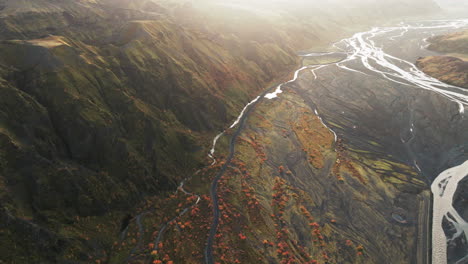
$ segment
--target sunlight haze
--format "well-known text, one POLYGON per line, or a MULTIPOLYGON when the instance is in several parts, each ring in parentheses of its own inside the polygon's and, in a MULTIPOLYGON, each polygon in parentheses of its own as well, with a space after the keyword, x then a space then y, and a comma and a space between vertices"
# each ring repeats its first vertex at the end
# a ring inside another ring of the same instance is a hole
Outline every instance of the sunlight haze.
POLYGON ((468 263, 468 1, 462 0, 0 0, 0 264, 445 264, 468 263))

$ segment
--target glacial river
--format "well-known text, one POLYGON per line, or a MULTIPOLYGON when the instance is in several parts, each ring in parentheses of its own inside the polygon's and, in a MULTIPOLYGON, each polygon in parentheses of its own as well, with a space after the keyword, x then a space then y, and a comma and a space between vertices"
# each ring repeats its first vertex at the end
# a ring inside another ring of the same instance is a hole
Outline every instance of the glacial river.
MULTIPOLYGON (((394 85, 404 87, 408 89, 422 89, 441 96, 457 105, 459 115, 466 120, 465 111, 468 105, 468 93, 466 89, 444 83, 423 73, 415 65, 408 54, 424 54, 429 43, 426 39, 436 35, 467 28, 468 20, 438 20, 436 21, 427 21, 416 23, 402 23, 398 26, 388 27, 376 27, 366 32, 361 32, 335 43, 334 47, 338 50, 347 53, 347 58, 339 63, 319 66, 311 70, 316 79, 322 69, 329 67, 338 67, 342 70, 361 75, 363 79, 367 76, 377 76, 386 80, 394 85), (425 37, 415 45, 416 49, 406 53, 402 52, 402 57, 385 52, 383 46, 389 42, 404 41, 407 34, 418 34, 425 37)), ((432 263, 439 264, 446 264, 448 259, 447 252, 447 243, 456 238, 463 236, 468 242, 468 224, 453 207, 453 198, 458 186, 458 183, 468 175, 468 161, 460 165, 449 169, 440 174, 433 182, 431 189, 433 194, 432 258, 432 263), (447 238, 441 224, 445 218, 457 230, 453 236, 447 238)), ((412 141, 418 137, 412 111, 411 113, 408 135, 401 137, 401 141, 407 148, 414 167, 422 174, 423 170, 418 160, 418 155, 414 154, 411 148, 412 141)), ((456 263, 468 263, 468 256, 467 256, 456 263)), ((281 91, 277 90, 274 95, 278 95, 281 91)))
MULTIPOLYGON (((440 174, 434 181, 431 188, 434 197, 433 206, 433 228, 432 232, 433 242, 433 255, 432 259, 434 264, 447 263, 447 242, 463 235, 468 242, 468 223, 461 217, 452 204, 455 191, 457 191, 458 183, 468 175, 468 160, 463 164, 449 169, 440 174), (442 227, 442 222, 444 218, 450 222, 455 227, 456 232, 452 237, 446 238, 444 231, 442 227)), ((468 256, 465 257, 456 263, 466 263, 468 256)))
MULTIPOLYGON (((458 105, 460 115, 464 116, 468 103, 468 96, 465 89, 443 83, 423 73, 411 62, 386 53, 373 38, 384 37, 389 41, 393 41, 415 31, 423 33, 429 37, 446 31, 464 28, 468 27, 468 20, 445 21, 428 21, 420 23, 404 24, 394 27, 377 27, 367 32, 358 33, 335 44, 338 49, 348 52, 348 58, 336 65, 345 70, 352 71, 358 74, 377 74, 391 82, 405 86, 411 89, 424 89, 444 97, 458 105), (345 65, 352 61, 356 61, 367 70, 365 71, 351 68, 345 65)), ((447 264, 447 243, 463 235, 468 242, 468 224, 453 207, 453 198, 458 186, 458 183, 468 175, 468 161, 460 165, 449 169, 440 174, 433 182, 431 188, 433 195, 432 259, 433 264, 447 264), (453 236, 447 238, 442 227, 442 223, 444 219, 451 223, 457 231, 453 236)), ((415 137, 414 125, 411 120, 409 139, 402 139, 402 143, 407 144, 415 137)), ((430 44, 424 38, 419 48, 424 49, 430 44)), ((413 162, 415 168, 421 172, 420 166, 415 158, 413 162)), ((466 263, 467 258, 456 263, 466 263)))
MULTIPOLYGON (((417 53, 423 55, 428 44, 427 38, 450 31, 468 27, 468 20, 439 20, 408 24, 402 23, 398 26, 388 27, 376 27, 368 31, 355 34, 334 44, 335 51, 324 53, 310 53, 302 56, 325 56, 335 52, 347 54, 346 59, 336 63, 304 66, 295 72, 293 79, 276 87, 269 93, 265 92, 246 104, 235 121, 230 125, 229 129, 236 129, 230 143, 230 153, 225 164, 214 180, 211 189, 211 194, 213 198, 214 218, 205 251, 206 264, 214 263, 212 251, 214 238, 217 231, 219 216, 217 192, 217 183, 229 164, 233 156, 235 139, 239 134, 245 121, 253 106, 263 100, 273 100, 281 96, 283 86, 295 83, 304 72, 308 71, 314 75, 313 82, 334 82, 326 78, 318 79, 322 72, 333 67, 343 72, 355 74, 362 77, 361 81, 369 76, 382 78, 392 84, 410 89, 421 89, 444 98, 457 106, 458 113, 464 120, 468 106, 468 90, 443 83, 425 74, 414 65, 411 58, 406 60, 399 56, 393 55, 385 51, 381 43, 383 38, 386 42, 395 41, 412 32, 418 32, 427 37, 422 39, 417 46, 417 53)), ((453 199, 459 182, 468 176, 468 160, 462 164, 448 169, 439 175, 433 182, 431 188, 433 195, 432 264, 447 264, 447 243, 462 236, 468 241, 468 224, 459 214, 453 206, 453 199), (442 224, 444 219, 453 225, 456 231, 451 237, 446 237, 442 224)), ((197 197, 195 202, 183 210, 177 217, 162 225, 155 240, 155 245, 162 241, 166 227, 199 203, 201 197, 196 194, 187 192, 184 188, 185 179, 176 190, 182 192, 189 196, 197 197)), ((409 134, 401 138, 401 143, 408 146, 409 152, 411 152, 411 142, 418 137, 417 128, 414 123, 413 111, 410 115, 409 134)), ((215 156, 217 142, 225 134, 224 130, 214 138, 211 150, 208 154, 213 160, 213 165, 217 162, 215 156)), ((421 168, 417 155, 410 155, 414 168, 423 173, 424 168, 421 168)), ((322 122, 334 135, 336 142, 338 134, 324 122, 322 114, 316 108, 315 113, 322 122)), ((146 212, 135 217, 140 230, 144 230, 140 220, 146 212)), ((468 255, 456 263, 467 263, 468 255)), ((127 231, 123 231, 124 238, 127 231)), ((344 110, 339 114, 345 114, 344 110)), ((357 125, 351 128, 356 129, 357 125)))
MULTIPOLYGON (((310 71, 318 83, 321 72, 332 67, 337 68, 341 71, 357 75, 364 79, 369 77, 383 79, 389 83, 409 90, 414 89, 420 89, 444 98, 455 105, 459 115, 466 120, 466 110, 468 106, 468 90, 444 83, 427 75, 418 69, 413 62, 420 56, 432 55, 426 49, 429 44, 427 39, 436 35, 454 31, 468 27, 468 20, 435 20, 430 21, 407 23, 402 23, 396 26, 386 27, 375 27, 368 31, 357 33, 350 37, 342 40, 333 45, 336 52, 347 54, 347 58, 337 63, 305 66, 296 71, 293 79, 276 87, 273 91, 256 98, 247 104, 230 128, 236 127, 243 118, 250 106, 261 100, 273 100, 281 95, 283 86, 296 82, 303 72, 310 71), (413 45, 415 50, 399 56, 397 52, 390 53, 385 50, 382 43, 395 43, 399 40, 405 42, 405 37, 410 34, 422 36, 417 45, 413 45)), ((431 189, 433 194, 432 263, 447 264, 447 242, 463 235, 468 242, 468 224, 459 214, 452 205, 454 195, 457 189, 458 183, 468 175, 468 161, 460 165, 449 169, 440 174, 433 182, 431 189), (450 222, 457 231, 453 236, 447 238, 441 224, 444 219, 450 222)), ((422 173, 424 169, 411 147, 412 141, 418 138, 417 128, 412 111, 409 119, 408 134, 400 139, 401 143, 407 146, 408 154, 415 169, 422 173)), ((214 137, 212 149, 209 154, 215 164, 214 156, 217 140, 225 134, 223 132, 214 137)), ((317 53, 311 53, 310 56, 321 56, 317 53)), ((317 116, 322 120, 322 116, 316 111, 317 116)), ((321 82, 331 82, 325 78, 321 82)), ((337 136, 333 128, 329 128, 333 133, 337 136)), ((206 251, 210 253, 210 248, 206 251)), ((326 55, 331 53, 322 53, 326 55)))

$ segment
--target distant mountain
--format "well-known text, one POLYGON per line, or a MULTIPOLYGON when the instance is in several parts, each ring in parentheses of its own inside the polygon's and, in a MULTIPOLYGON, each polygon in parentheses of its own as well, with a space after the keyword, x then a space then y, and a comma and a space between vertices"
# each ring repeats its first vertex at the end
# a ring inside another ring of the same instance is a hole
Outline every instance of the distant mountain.
POLYGON ((282 12, 288 11, 297 16, 316 16, 331 19, 335 19, 352 18, 361 22, 384 18, 401 18, 405 16, 424 15, 433 12, 440 12, 440 7, 432 0, 416 0, 412 1, 406 0, 392 0, 388 1, 370 0, 331 0, 327 1, 315 0, 277 0, 269 1, 227 0, 204 0, 225 5, 228 4, 238 6, 255 6, 259 9, 265 10, 274 10, 282 12), (328 16, 324 17, 325 13, 328 16))
POLYGON ((462 32, 458 32, 445 35, 437 36, 429 39, 430 45, 428 49, 443 53, 456 53, 462 55, 468 55, 468 31, 464 31, 462 32))
POLYGON ((443 9, 447 11, 449 11, 453 13, 457 13, 463 16, 463 15, 466 16, 466 12, 468 11, 468 4, 466 1, 456 0, 435 0, 436 3, 443 9))

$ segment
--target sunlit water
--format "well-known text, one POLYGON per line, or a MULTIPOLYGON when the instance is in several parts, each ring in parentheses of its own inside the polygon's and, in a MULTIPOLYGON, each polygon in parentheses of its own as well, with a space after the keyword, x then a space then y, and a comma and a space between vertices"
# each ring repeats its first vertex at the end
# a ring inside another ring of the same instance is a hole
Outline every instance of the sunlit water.
POLYGON ((428 25, 419 24, 415 25, 404 25, 397 27, 377 27, 367 32, 356 33, 353 37, 341 41, 335 44, 335 47, 346 50, 349 55, 347 59, 337 65, 345 70, 358 71, 345 66, 347 62, 359 60, 366 69, 372 72, 380 75, 384 78, 392 82, 432 91, 448 98, 459 105, 459 110, 462 114, 468 104, 468 96, 465 89, 444 83, 427 75, 420 70, 412 63, 389 54, 375 44, 374 38, 385 34, 389 40, 395 40, 395 38, 403 37, 407 33, 413 30, 423 31, 428 31, 442 29, 456 29, 468 26, 468 20, 457 20, 455 21, 441 21, 433 22, 428 25))
MULTIPOLYGON (((335 44, 337 48, 348 52, 349 57, 336 65, 342 69, 363 74, 368 73, 347 67, 346 62, 360 61, 368 72, 377 74, 394 83, 418 89, 425 89, 445 97, 458 105, 459 113, 463 115, 468 104, 468 96, 465 89, 444 83, 427 75, 420 70, 411 62, 392 56, 376 45, 374 38, 384 35, 391 41, 402 37, 412 31, 435 32, 446 29, 450 30, 468 27, 468 20, 456 20, 454 21, 429 21, 413 25, 405 24, 396 27, 374 28, 367 32, 358 33, 335 44)), ((447 264, 447 242, 464 235, 468 242, 468 225, 453 207, 453 197, 459 182, 468 175, 468 161, 462 165, 449 169, 438 176, 433 183, 431 189, 434 195, 433 208, 432 253, 432 262, 438 264, 447 264), (445 217, 456 229, 456 233, 452 237, 447 238, 442 227, 442 222, 445 217)), ((428 44, 427 38, 422 40, 421 49, 427 48, 428 44)), ((415 159, 414 164, 418 171, 422 171, 415 159)), ((410 133, 414 133, 412 123, 410 133)), ((434 36, 434 32, 429 35, 434 36)))
POLYGON ((447 263, 447 242, 459 237, 463 235, 468 242, 468 224, 459 214, 453 206, 453 200, 454 194, 458 187, 458 183, 468 175, 468 160, 464 164, 447 170, 440 174, 434 181, 431 187, 432 192, 434 196, 433 205, 433 228, 432 232, 433 242, 433 263, 440 264, 447 263), (456 232, 452 237, 446 238, 444 231, 442 227, 442 223, 444 218, 450 222, 455 227, 456 232))
MULTIPOLYGON (((347 59, 336 65, 342 69, 362 74, 372 73, 377 74, 394 83, 418 89, 425 89, 445 97, 458 105, 459 113, 463 115, 468 104, 468 96, 465 89, 444 83, 427 75, 420 70, 411 62, 392 56, 376 45, 374 38, 384 35, 391 41, 401 37, 412 31, 419 31, 428 32, 447 29, 447 30, 460 29, 468 26, 468 20, 458 20, 454 21, 430 21, 413 25, 406 24, 396 27, 374 28, 367 32, 358 33, 335 44, 336 48, 347 51, 349 55, 347 59), (366 70, 365 72, 350 68, 345 63, 359 60, 366 70)), ((438 264, 447 264, 447 242, 464 235, 468 242, 468 224, 458 213, 453 206, 453 198, 459 182, 468 175, 468 160, 464 164, 447 170, 439 175, 433 183, 431 189, 434 195, 433 211, 432 250, 432 262, 438 264), (456 233, 452 237, 447 238, 442 227, 442 222, 445 217, 456 229, 456 233)), ((421 49, 427 48, 428 44, 427 38, 422 40, 421 49)), ((414 164, 418 171, 422 171, 415 159, 414 164)), ((410 133, 414 133, 412 123, 410 133)), ((435 36, 432 32, 429 36, 435 36)))

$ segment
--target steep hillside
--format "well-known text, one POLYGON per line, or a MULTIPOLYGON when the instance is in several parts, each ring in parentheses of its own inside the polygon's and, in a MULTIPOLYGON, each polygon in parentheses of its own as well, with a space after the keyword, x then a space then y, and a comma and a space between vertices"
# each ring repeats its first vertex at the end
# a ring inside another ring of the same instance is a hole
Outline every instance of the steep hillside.
MULTIPOLYGON (((11 247, 2 247, 3 258, 9 262, 23 255, 28 262, 44 258, 55 259, 71 241, 98 232, 81 230, 71 234, 63 228, 75 225, 77 217, 91 216, 106 219, 111 215, 117 226, 127 213, 146 197, 174 189, 181 180, 203 164, 212 138, 228 121, 233 119, 245 102, 278 77, 296 67, 297 63, 293 49, 286 43, 266 43, 261 47, 256 41, 241 41, 235 35, 214 39, 212 35, 181 27, 167 18, 147 20, 147 15, 130 19, 98 17, 96 23, 80 17, 87 23, 68 27, 62 32, 59 25, 48 32, 51 23, 68 23, 59 19, 25 26, 11 26, 25 31, 13 31, 1 36, 10 35, 28 40, 5 40, 0 43, 1 99, 1 153, 3 192, 1 204, 5 210, 2 215, 10 220, 1 224, 7 234, 2 240, 11 242, 11 247), (47 243, 38 244, 37 238, 26 236, 30 231, 39 232, 42 227, 50 233, 47 243), (49 243, 54 243, 54 252, 49 252, 49 243), (31 250, 27 255, 23 251, 27 244, 31 250)), ((118 235, 106 233, 96 241, 111 240, 118 235)), ((51 16, 38 12, 31 16, 51 16)), ((116 233, 119 229, 108 225, 116 233)))
POLYGON ((458 32, 445 35, 436 36, 430 39, 429 38, 430 45, 428 49, 443 53, 449 53, 468 54, 468 31, 461 31, 463 32, 458 32))
MULTIPOLYGON (((182 212, 197 199, 180 191, 173 195, 180 182, 211 162, 207 156, 213 137, 235 119, 245 104, 270 86, 285 79, 300 63, 296 51, 321 46, 350 31, 374 21, 392 17, 387 11, 375 16, 369 21, 360 15, 376 11, 372 4, 355 14, 341 17, 347 10, 337 8, 337 14, 320 13, 320 8, 301 9, 291 6, 282 12, 273 8, 268 12, 223 5, 209 1, 191 2, 170 1, 52 0, 0 0, 0 242, 0 260, 9 263, 99 263, 142 262, 154 258, 166 258, 151 249, 164 245, 154 245, 160 226, 182 212)), ((192 190, 204 195, 198 206, 191 209, 188 224, 170 222, 174 230, 195 227, 186 244, 176 256, 180 263, 200 263, 201 253, 210 217, 209 183, 221 164, 216 164, 201 171, 190 183, 192 190)), ((268 187, 275 180, 264 175, 258 181, 268 187)), ((260 257, 257 246, 249 247, 254 257, 260 257)), ((225 137, 220 143, 221 154, 227 147, 225 137)), ((241 161, 247 162, 252 157, 242 157, 241 161)))
POLYGON ((430 44, 428 49, 444 54, 440 56, 435 56, 419 59, 416 65, 427 74, 450 84, 462 87, 468 88, 468 31, 463 31, 445 35, 437 36, 429 39, 430 44))

